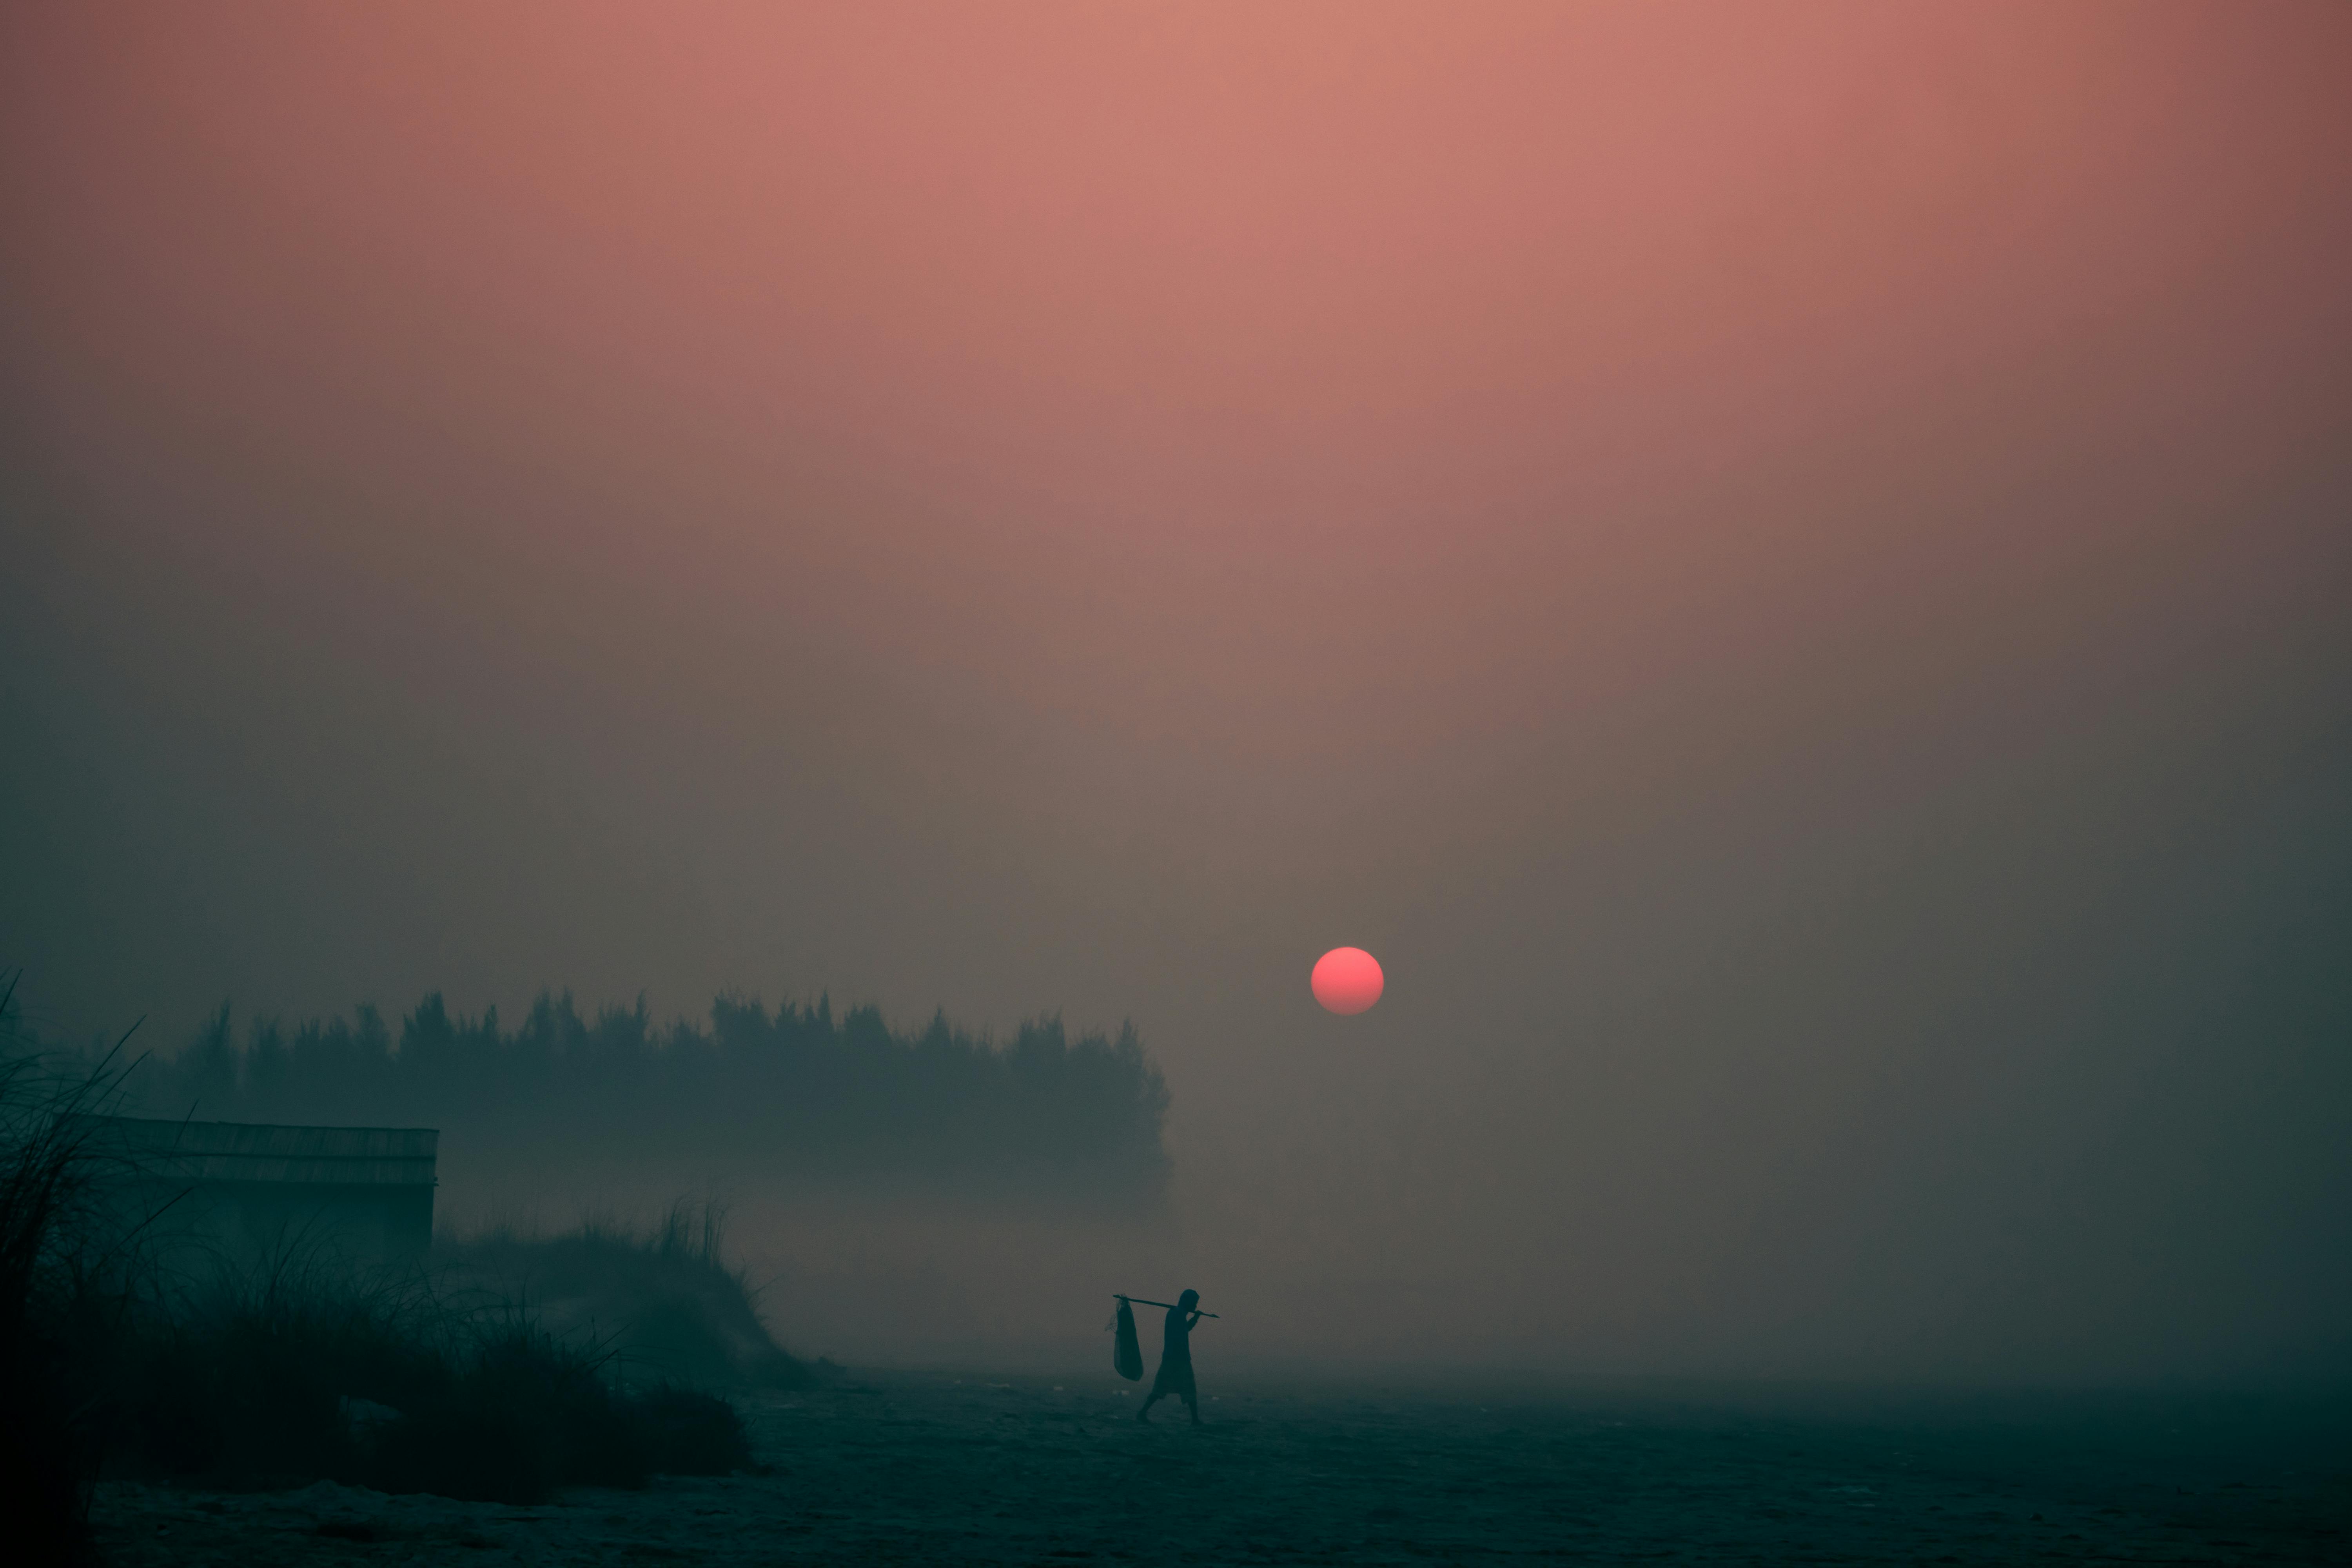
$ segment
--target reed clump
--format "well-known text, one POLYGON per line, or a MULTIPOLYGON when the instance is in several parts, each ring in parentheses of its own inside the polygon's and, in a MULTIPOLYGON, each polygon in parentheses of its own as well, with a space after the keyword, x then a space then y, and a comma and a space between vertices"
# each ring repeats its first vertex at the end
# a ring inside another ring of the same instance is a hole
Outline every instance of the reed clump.
POLYGON ((724 1248, 727 1211, 723 1203, 679 1201, 645 1233, 610 1220, 588 1219, 572 1230, 544 1237, 499 1226, 466 1237, 444 1237, 432 1259, 442 1289, 456 1295, 470 1291, 488 1300, 530 1300, 538 1321, 557 1331, 605 1342, 625 1379, 690 1386, 813 1387, 815 1370, 778 1346, 757 1311, 758 1290, 744 1269, 729 1262, 724 1248))
POLYGON ((740 1417, 726 1397, 644 1374, 607 1338, 549 1329, 529 1304, 458 1289, 422 1268, 375 1271, 281 1258, 224 1272, 202 1285, 138 1286, 134 1294, 83 1306, 79 1316, 100 1331, 79 1335, 69 1374, 97 1460, 107 1473, 234 1489, 275 1489, 325 1479, 391 1492, 426 1491, 465 1500, 536 1503, 564 1486, 641 1487, 656 1473, 721 1473, 751 1464, 740 1417))
POLYGON ((257 1287, 142 1315, 86 1379, 110 1472, 230 1489, 277 1489, 326 1479, 391 1492, 428 1492, 471 1500, 537 1503, 564 1486, 641 1487, 655 1473, 713 1473, 751 1465, 740 1415, 723 1396, 656 1384, 632 1385, 609 1343, 551 1332, 523 1306, 452 1302, 424 1274, 374 1278, 279 1269, 257 1287))
MULTIPOLYGON (((87 1517, 92 1482, 103 1474, 245 1489, 299 1486, 318 1480, 516 1503, 539 1502, 563 1486, 638 1487, 657 1473, 721 1473, 752 1462, 741 1418, 726 1397, 626 1350, 626 1313, 593 1325, 550 1325, 528 1297, 489 1289, 481 1276, 453 1281, 446 1262, 366 1268, 299 1245, 268 1257, 221 1257, 198 1272, 181 1249, 153 1247, 165 1214, 126 1215, 108 1195, 132 1187, 85 1136, 92 1114, 111 1109, 121 1077, 112 1058, 88 1071, 29 1048, 0 992, 0 1513, 19 1562, 92 1563, 87 1517)), ((686 1300, 685 1369, 739 1383, 747 1364, 772 1380, 807 1375, 766 1336, 742 1279, 719 1253, 719 1217, 681 1207, 648 1237, 603 1228, 533 1243, 507 1237, 499 1250, 528 1287, 535 1258, 589 1262, 616 1296, 686 1300)))

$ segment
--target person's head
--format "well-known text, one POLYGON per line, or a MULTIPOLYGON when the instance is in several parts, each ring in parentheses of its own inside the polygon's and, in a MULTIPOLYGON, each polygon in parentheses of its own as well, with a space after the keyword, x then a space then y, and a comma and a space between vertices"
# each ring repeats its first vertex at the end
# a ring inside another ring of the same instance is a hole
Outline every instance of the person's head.
POLYGON ((1199 1292, 1188 1289, 1181 1293, 1177 1305, 1178 1310, 1189 1312, 1193 1310, 1199 1299, 1199 1292))

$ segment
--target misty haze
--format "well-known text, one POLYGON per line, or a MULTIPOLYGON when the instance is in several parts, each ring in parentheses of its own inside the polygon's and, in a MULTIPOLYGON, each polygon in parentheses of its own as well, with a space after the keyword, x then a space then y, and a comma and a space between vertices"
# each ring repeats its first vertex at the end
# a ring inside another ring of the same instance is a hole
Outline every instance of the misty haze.
POLYGON ((1082 5, 307 5, 16 7, 0 24, 0 1375, 8 1514, 58 1563, 1328 1561, 2333 1561, 2352 1551, 2352 21, 2339 6, 1082 5))

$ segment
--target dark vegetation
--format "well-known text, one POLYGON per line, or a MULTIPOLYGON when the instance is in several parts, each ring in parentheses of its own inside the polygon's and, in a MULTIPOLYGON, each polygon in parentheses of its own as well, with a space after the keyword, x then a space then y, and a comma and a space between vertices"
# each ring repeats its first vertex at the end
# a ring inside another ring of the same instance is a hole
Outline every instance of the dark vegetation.
POLYGON ((648 1237, 604 1226, 541 1241, 502 1235, 446 1246, 426 1265, 369 1269, 295 1249, 267 1258, 219 1258, 208 1271, 162 1262, 169 1213, 126 1214, 110 1197, 131 1184, 80 1136, 84 1112, 114 1109, 122 1075, 112 1058, 95 1068, 30 1050, 0 994, 0 1510, 15 1563, 89 1563, 89 1489, 101 1473, 256 1489, 331 1479, 387 1490, 529 1503, 564 1485, 641 1486, 652 1473, 719 1473, 751 1466, 740 1419, 714 1385, 806 1384, 812 1373, 768 1338, 740 1274, 724 1263, 719 1213, 677 1208, 648 1237), (538 1294, 553 1289, 582 1309, 569 1323, 551 1319, 538 1294))
POLYGON ((508 1303, 468 1307, 442 1296, 424 1275, 376 1277, 289 1267, 281 1258, 190 1300, 137 1302, 76 1358, 75 1373, 103 1463, 110 1472, 243 1489, 293 1486, 326 1479, 387 1490, 513 1502, 541 1501, 562 1485, 642 1486, 654 1472, 720 1472, 750 1465, 739 1417, 721 1395, 667 1384, 630 1384, 607 1343, 548 1331, 529 1310, 508 1303))
POLYGON ((77 1114, 103 1107, 116 1078, 111 1056, 86 1072, 59 1074, 31 1050, 32 1041, 19 1030, 12 977, 0 983, 0 1517, 26 1561, 76 1564, 92 1560, 87 1517, 89 1489, 100 1451, 71 1370, 89 1328, 79 1308, 88 1266, 73 1243, 85 1232, 88 1162, 75 1132, 77 1114))
POLYGON ((705 1166, 740 1174, 902 1175, 1013 1184, 1132 1202, 1157 1194, 1167 1173, 1161 1134, 1169 1093, 1132 1029, 1068 1037, 1058 1017, 1024 1022, 1006 1042, 956 1028, 940 1015, 919 1035, 893 1033, 871 1005, 835 1017, 828 999, 769 1011, 756 1001, 719 998, 707 1023, 656 1026, 643 1004, 582 1016, 570 997, 542 994, 517 1026, 507 1028, 494 1007, 475 1019, 449 1013, 438 994, 428 996, 393 1030, 375 1009, 289 1026, 271 1017, 250 1020, 240 1044, 226 1007, 172 1061, 149 1064, 137 1089, 141 1114, 206 1120, 440 1127, 445 1151, 472 1150, 540 1174, 595 1162, 600 1170, 672 1167, 685 1150, 705 1166))
POLYGON ((591 1221, 568 1233, 542 1238, 497 1229, 470 1238, 445 1240, 435 1251, 435 1277, 445 1297, 490 1301, 528 1300, 537 1320, 554 1330, 605 1344, 617 1367, 633 1381, 706 1385, 735 1384, 801 1389, 815 1382, 812 1369, 777 1346, 755 1310, 756 1292, 744 1271, 727 1263, 724 1254, 724 1209, 714 1204, 696 1208, 676 1204, 651 1234, 642 1237, 607 1222, 591 1221))

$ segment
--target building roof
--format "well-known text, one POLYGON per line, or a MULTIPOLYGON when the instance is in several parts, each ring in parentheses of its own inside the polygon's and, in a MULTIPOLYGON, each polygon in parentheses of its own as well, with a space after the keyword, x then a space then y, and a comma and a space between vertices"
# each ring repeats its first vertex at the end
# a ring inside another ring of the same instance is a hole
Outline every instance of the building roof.
POLYGON ((94 1155, 123 1162, 141 1175, 175 1182, 253 1182, 320 1184, 435 1185, 438 1130, 426 1128, 323 1127, 167 1121, 115 1117, 78 1118, 88 1130, 87 1149, 94 1155))

